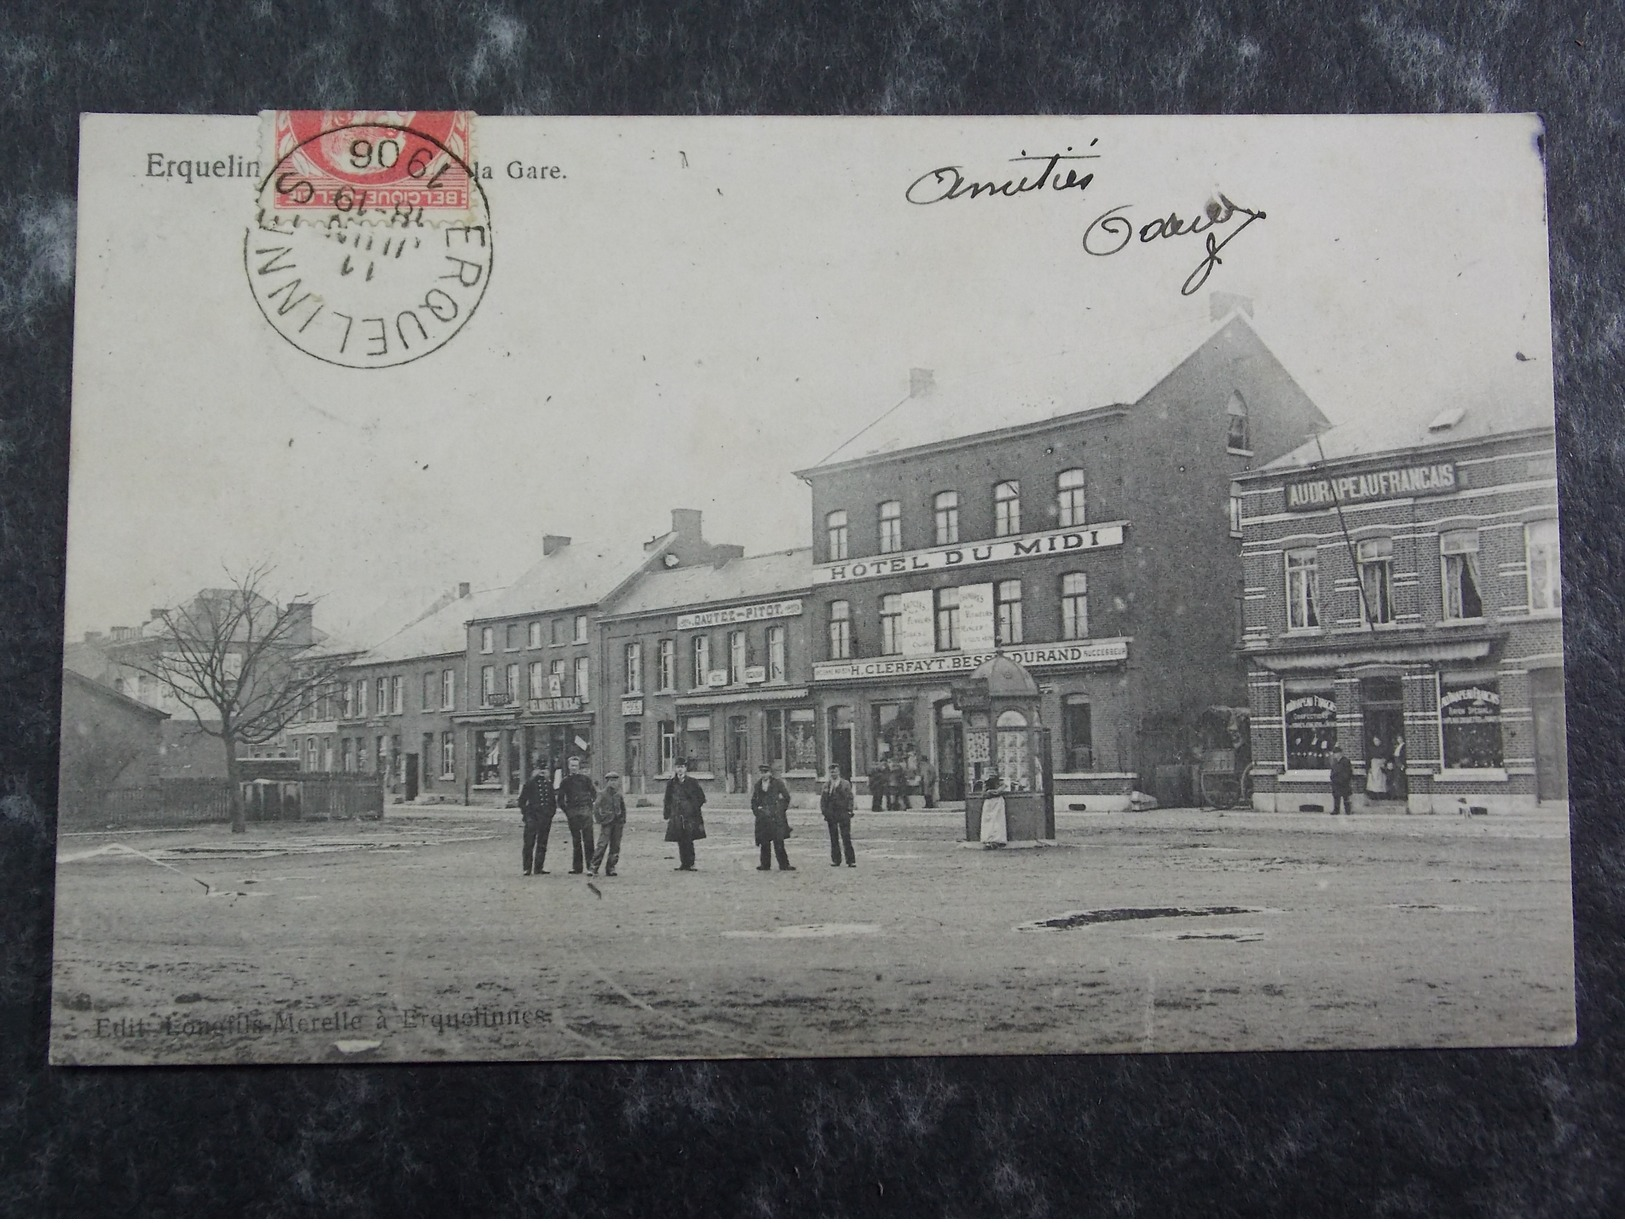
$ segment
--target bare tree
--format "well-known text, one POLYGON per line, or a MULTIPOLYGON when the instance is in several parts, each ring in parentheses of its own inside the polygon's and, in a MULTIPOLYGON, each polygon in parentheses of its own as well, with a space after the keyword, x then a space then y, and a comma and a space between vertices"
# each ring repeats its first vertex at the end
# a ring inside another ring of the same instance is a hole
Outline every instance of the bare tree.
POLYGON ((189 603, 157 613, 158 631, 121 651, 124 663, 158 681, 195 718, 200 729, 222 740, 229 782, 232 832, 246 832, 239 782, 238 746, 263 744, 278 736, 305 710, 315 695, 330 688, 349 656, 320 649, 311 626, 312 603, 300 595, 279 605, 264 593, 271 571, 270 566, 255 566, 225 587, 201 591, 189 603))

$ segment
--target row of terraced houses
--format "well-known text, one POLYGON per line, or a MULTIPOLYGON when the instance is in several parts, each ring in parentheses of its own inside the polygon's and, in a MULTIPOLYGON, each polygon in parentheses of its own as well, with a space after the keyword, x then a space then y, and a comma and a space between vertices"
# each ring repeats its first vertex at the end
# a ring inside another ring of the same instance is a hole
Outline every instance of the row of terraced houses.
POLYGON ((1507 810, 1565 796, 1555 446, 1548 394, 1372 409, 1358 423, 1333 427, 1265 345, 1245 312, 1232 312, 1132 401, 985 406, 999 423, 985 430, 920 372, 904 410, 800 476, 811 488, 811 545, 760 556, 706 540, 698 511, 674 510, 667 530, 641 543, 544 536, 530 571, 502 590, 455 589, 364 644, 329 643, 353 655, 345 673, 271 749, 308 770, 381 772, 398 799, 511 803, 532 763, 579 756, 594 775, 617 770, 630 794, 656 794, 680 758, 714 791, 744 791, 759 762, 775 762, 803 795, 831 765, 862 785, 876 762, 933 763, 949 801, 978 779, 987 730, 961 708, 956 685, 997 650, 1021 662, 1040 683, 1042 722, 1052 730, 1054 787, 1091 811, 1115 809, 1181 775, 1207 711, 1247 709, 1256 806, 1287 811, 1326 798, 1329 752, 1340 744, 1374 799, 1420 811, 1469 802, 1507 810))

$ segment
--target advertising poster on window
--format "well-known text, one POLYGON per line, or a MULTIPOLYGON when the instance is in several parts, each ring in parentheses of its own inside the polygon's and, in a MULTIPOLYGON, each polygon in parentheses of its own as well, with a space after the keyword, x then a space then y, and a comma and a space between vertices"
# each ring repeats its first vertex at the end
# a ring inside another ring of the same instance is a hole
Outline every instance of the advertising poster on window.
POLYGON ((966 652, 991 650, 995 648, 994 586, 991 582, 959 586, 960 607, 959 614, 960 648, 966 652))
POLYGON ((1288 696, 1284 708, 1287 752, 1287 768, 1292 769, 1327 769, 1329 752, 1337 742, 1336 705, 1331 693, 1288 696))
POLYGON ((919 657, 933 653, 935 648, 934 605, 934 593, 930 590, 903 592, 900 598, 901 611, 898 629, 898 651, 905 657, 919 657))
POLYGON ((1502 741, 1501 697, 1492 682, 1456 683, 1446 680, 1441 685, 1440 712, 1445 768, 1496 769, 1503 767, 1502 741))

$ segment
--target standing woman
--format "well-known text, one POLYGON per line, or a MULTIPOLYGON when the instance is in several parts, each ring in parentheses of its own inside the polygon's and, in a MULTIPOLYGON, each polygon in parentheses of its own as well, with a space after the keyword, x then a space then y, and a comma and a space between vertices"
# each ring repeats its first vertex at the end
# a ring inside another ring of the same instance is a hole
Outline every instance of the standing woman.
POLYGON ((678 760, 674 767, 674 775, 667 783, 664 801, 664 817, 667 824, 665 840, 679 845, 679 871, 693 871, 695 867, 694 841, 707 837, 701 812, 707 797, 698 781, 688 776, 687 760, 678 760))
POLYGON ((981 816, 981 843, 985 849, 1003 848, 1007 842, 1007 817, 1002 782, 997 773, 990 773, 985 780, 981 816))

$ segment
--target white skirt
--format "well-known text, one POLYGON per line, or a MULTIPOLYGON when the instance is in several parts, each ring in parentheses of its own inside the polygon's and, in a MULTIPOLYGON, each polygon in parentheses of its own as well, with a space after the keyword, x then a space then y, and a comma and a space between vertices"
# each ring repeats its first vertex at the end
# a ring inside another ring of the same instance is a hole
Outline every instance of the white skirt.
POLYGON ((981 843, 985 846, 1001 846, 1007 843, 1007 821, 1005 800, 1001 795, 983 799, 981 815, 981 843))

